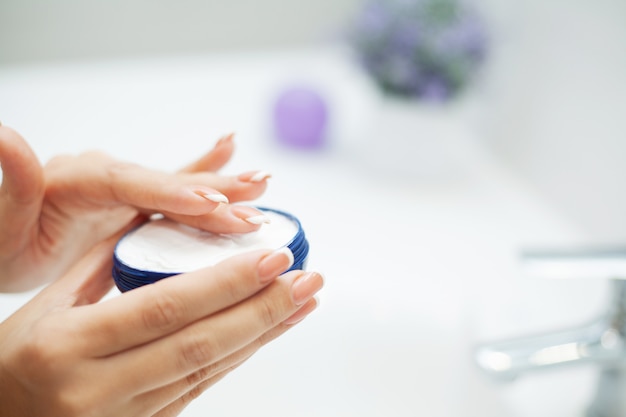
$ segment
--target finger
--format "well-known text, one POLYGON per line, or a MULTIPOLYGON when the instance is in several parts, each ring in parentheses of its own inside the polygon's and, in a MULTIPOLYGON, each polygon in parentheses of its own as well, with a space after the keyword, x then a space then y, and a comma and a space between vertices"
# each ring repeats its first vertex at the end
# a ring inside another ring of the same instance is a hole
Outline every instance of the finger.
POLYGON ((190 382, 193 378, 196 382, 190 383, 185 380, 138 396, 133 400, 138 404, 151 404, 155 408, 144 410, 152 413, 159 411, 158 415, 178 415, 173 413, 175 409, 179 413, 184 408, 194 399, 198 397, 203 391, 217 382, 245 362, 252 355, 235 357, 234 354, 232 360, 228 362, 228 365, 218 368, 207 369, 206 371, 190 376, 190 382))
POLYGON ((212 173, 180 174, 184 178, 189 178, 218 190, 227 196, 231 202, 247 201, 256 199, 264 193, 267 187, 267 180, 272 176, 269 172, 261 170, 256 170, 243 173, 236 176, 225 176, 212 173))
POLYGON ((141 403, 153 403, 157 399, 179 398, 184 399, 185 394, 191 392, 201 384, 218 376, 230 371, 245 361, 260 349, 260 348, 281 336, 315 309, 318 303, 316 299, 312 298, 302 306, 298 310, 295 314, 298 316, 295 321, 289 321, 289 319, 271 329, 255 340, 241 349, 219 361, 203 367, 198 370, 171 384, 143 394, 136 398, 141 403))
POLYGON ((191 402, 197 398, 209 388, 221 380, 227 375, 241 365, 244 362, 237 364, 226 370, 199 384, 191 390, 187 392, 177 399, 156 413, 153 417, 171 417, 178 416, 191 402))
MULTIPOLYGON (((265 191, 266 185, 266 180, 272 176, 267 171, 250 171, 235 177, 219 176, 213 176, 210 182, 211 186, 228 196, 229 200, 234 202, 239 201, 249 201, 257 198, 265 191)), ((234 145, 233 141, 234 133, 230 133, 219 139, 214 148, 202 157, 180 170, 179 173, 190 173, 215 172, 222 168, 230 159, 234 151, 234 145)))
POLYGON ((200 216, 187 216, 174 213, 162 213, 167 217, 177 222, 183 223, 192 227, 209 231, 215 233, 248 233, 259 229, 261 225, 270 221, 268 217, 261 211, 255 208, 241 205, 222 205, 210 213, 200 216))
MULTIPOLYGON (((139 193, 132 196, 145 201, 154 201, 159 204, 143 204, 144 208, 153 209, 143 212, 151 213, 158 212, 175 221, 197 228, 217 233, 248 233, 259 229, 261 224, 269 222, 267 218, 261 211, 248 207, 222 204, 212 207, 207 206, 206 202, 190 201, 180 199, 178 204, 172 204, 173 199, 165 195, 159 196, 159 191, 168 191, 164 188, 156 188, 152 190, 146 187, 143 192, 154 195, 142 197, 139 193)), ((191 186, 191 191, 215 202, 235 202, 253 200, 262 195, 267 187, 267 180, 271 175, 265 171, 250 171, 235 177, 227 177, 209 173, 197 174, 178 175, 178 180, 188 184, 206 184, 201 186, 191 186), (208 187, 215 191, 201 193, 196 191, 208 187)), ((142 204, 120 195, 122 200, 132 205, 142 204)))
POLYGON ((323 280, 320 274, 300 271, 293 271, 285 274, 262 291, 245 301, 205 319, 197 321, 172 335, 121 353, 110 358, 117 369, 141 369, 143 372, 132 372, 127 379, 119 384, 121 389, 130 391, 140 389, 147 391, 172 383, 201 368, 218 361, 249 344, 292 315, 321 288, 323 280), (150 366, 155 363, 160 363, 159 367, 150 366), (303 295, 304 285, 307 293, 303 295))
POLYGON ((215 172, 222 168, 230 159, 234 151, 234 145, 233 141, 234 133, 230 133, 221 137, 215 145, 213 149, 199 159, 180 170, 180 172, 186 172, 190 173, 195 172, 200 172, 204 171, 215 172))
POLYGON ((118 161, 105 154, 98 152, 90 152, 75 158, 57 158, 50 161, 45 168, 47 177, 57 198, 74 201, 79 197, 84 202, 94 204, 100 207, 110 205, 129 205, 150 212, 166 212, 194 216, 210 213, 222 203, 258 198, 265 190, 268 175, 251 175, 247 173, 238 177, 225 177, 212 173, 189 173, 171 174, 146 168, 133 164, 118 161))
POLYGON ((0 238, 0 248, 10 242, 12 249, 20 247, 33 237, 38 228, 39 213, 44 194, 44 180, 42 167, 34 153, 23 138, 16 132, 9 127, 0 125, 0 164, 2 168, 2 183, 0 187, 0 224, 4 225, 0 238))
MULTIPOLYGON (((303 305, 291 316, 284 321, 283 324, 288 327, 294 326, 303 320, 312 312, 317 308, 319 304, 319 300, 315 297, 310 299, 303 305)), ((263 344, 267 343, 269 341, 263 341, 263 344)))
POLYGON ((75 202, 75 206, 82 207, 89 203, 97 208, 120 205, 127 205, 150 211, 167 211, 190 215, 199 215, 211 212, 221 203, 228 202, 228 198, 220 192, 206 183, 206 179, 190 174, 176 175, 145 168, 134 164, 120 162, 100 152, 90 152, 74 158, 55 158, 46 165, 45 171, 50 190, 50 198, 58 200, 75 202))
MULTIPOLYGON (((133 164, 119 163, 111 163, 101 171, 97 183, 104 194, 104 199, 114 203, 121 203, 144 209, 160 212, 169 212, 187 215, 200 215, 209 213, 215 209, 222 203, 229 203, 229 198, 213 187, 209 186, 199 178, 178 176, 148 169, 133 164)), ((93 191, 85 190, 86 193, 93 194, 93 191)))
POLYGON ((84 329, 83 348, 94 357, 107 356, 162 337, 178 330, 197 320, 240 302, 259 291, 292 265, 294 256, 287 250, 272 251, 257 251, 233 257, 212 267, 162 280, 155 284, 142 287, 126 293, 118 297, 85 309, 79 318, 84 329))

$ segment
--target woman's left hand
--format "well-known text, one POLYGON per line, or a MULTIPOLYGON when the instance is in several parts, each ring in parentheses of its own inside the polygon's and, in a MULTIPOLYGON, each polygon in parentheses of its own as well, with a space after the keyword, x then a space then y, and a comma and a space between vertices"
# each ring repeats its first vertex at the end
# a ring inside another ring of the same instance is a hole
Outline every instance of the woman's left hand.
POLYGON ((45 288, 0 326, 0 415, 16 417, 140 416, 149 417, 173 417, 200 394, 238 366, 262 346, 289 330, 317 307, 314 295, 323 287, 323 277, 317 272, 292 271, 284 273, 293 262, 293 256, 282 248, 276 251, 262 250, 238 255, 213 266, 159 281, 104 301, 98 302, 111 288, 112 249, 123 231, 95 247, 60 278, 45 288))
POLYGON ((197 161, 175 174, 152 170, 117 160, 103 153, 91 152, 76 156, 58 156, 42 167, 25 140, 16 132, 6 126, 0 126, 0 160, 3 175, 0 191, 0 269, 4 272, 0 277, 0 291, 23 291, 56 279, 94 246, 122 229, 138 216, 146 216, 157 212, 192 226, 220 233, 248 232, 258 229, 263 219, 262 213, 251 207, 227 204, 227 202, 247 201, 258 197, 265 191, 267 175, 263 172, 250 172, 234 177, 221 176, 216 173, 231 157, 233 150, 232 135, 222 138, 211 151, 197 161))

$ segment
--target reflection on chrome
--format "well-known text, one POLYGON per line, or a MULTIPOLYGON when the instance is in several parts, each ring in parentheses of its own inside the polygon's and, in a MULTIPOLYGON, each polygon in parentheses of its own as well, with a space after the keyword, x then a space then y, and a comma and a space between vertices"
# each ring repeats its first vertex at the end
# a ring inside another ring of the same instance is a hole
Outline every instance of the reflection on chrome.
POLYGON ((611 321, 603 319, 585 326, 573 329, 535 336, 491 343, 478 347, 475 353, 475 361, 481 369, 488 374, 498 379, 509 380, 527 372, 562 365, 592 361, 605 364, 616 363, 622 359, 624 354, 621 349, 623 335, 611 327, 611 321))
POLYGON ((556 251, 526 252, 522 254, 523 268, 527 275, 535 277, 561 279, 587 278, 614 279, 626 279, 626 248, 609 248, 605 249, 586 249, 563 251, 556 251))
POLYGON ((583 356, 579 350, 579 343, 568 343, 566 344, 548 347, 541 349, 536 352, 529 357, 529 363, 539 366, 546 365, 553 365, 576 360, 581 359, 583 356))
POLYGON ((610 328, 605 331, 602 335, 600 341, 603 347, 607 349, 616 349, 621 347, 623 340, 620 334, 620 332, 615 329, 610 328))
POLYGON ((500 372, 509 370, 511 367, 512 361, 510 356, 505 353, 501 352, 487 351, 479 351, 477 355, 476 359, 480 366, 491 371, 500 372))
POLYGON ((611 279, 612 285, 612 297, 607 312, 592 323, 575 328, 546 334, 491 343, 480 346, 475 350, 475 361, 484 372, 498 380, 507 381, 533 371, 584 363, 597 364, 600 376, 594 400, 585 414, 589 417, 626 417, 626 249, 606 251, 587 251, 529 254, 525 255, 524 259, 531 272, 535 275, 554 278, 581 277, 581 276, 611 279))

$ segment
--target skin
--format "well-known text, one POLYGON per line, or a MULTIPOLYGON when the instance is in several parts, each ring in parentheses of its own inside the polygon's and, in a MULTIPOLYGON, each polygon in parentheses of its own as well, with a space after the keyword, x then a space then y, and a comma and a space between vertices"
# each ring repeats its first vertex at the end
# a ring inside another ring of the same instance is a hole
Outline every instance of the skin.
POLYGON ((160 212, 178 221, 214 232, 250 232, 261 227, 244 221, 246 217, 261 214, 253 208, 212 202, 200 194, 223 194, 232 202, 254 200, 266 190, 267 181, 250 182, 248 172, 236 177, 221 176, 216 173, 231 157, 234 147, 231 135, 218 142, 214 149, 178 173, 172 174, 151 170, 132 164, 120 161, 100 152, 91 152, 76 156, 58 156, 42 167, 29 146, 18 133, 6 126, 0 126, 0 161, 3 172, 3 181, 0 187, 0 223, 3 231, 0 237, 0 291, 11 292, 27 290, 56 279, 96 244, 123 229, 138 216, 160 212))
POLYGON ((0 326, 0 414, 15 416, 175 416, 202 392, 238 366, 263 345, 281 335, 314 309, 317 303, 313 296, 322 287, 322 276, 313 272, 294 271, 277 276, 289 267, 290 259, 282 253, 259 251, 231 258, 215 266, 137 289, 100 303, 96 303, 110 288, 110 255, 114 242, 110 240, 96 247, 59 280, 50 285, 0 326))
POLYGON ((156 416, 161 417, 178 415, 192 400, 246 360, 263 345, 286 332, 317 307, 316 293, 322 288, 323 278, 316 272, 291 271, 283 274, 294 259, 283 251, 257 251, 234 257, 217 265, 136 289, 105 301, 99 301, 112 289, 111 269, 113 247, 123 233, 145 220, 145 216, 157 211, 193 225, 201 225, 210 230, 249 231, 260 227, 241 220, 257 211, 242 212, 226 204, 216 204, 198 196, 197 192, 221 192, 234 201, 256 198, 266 187, 265 181, 250 183, 248 173, 238 177, 222 177, 214 174, 232 155, 232 140, 220 141, 212 151, 177 174, 165 174, 126 164, 99 153, 56 159, 42 168, 22 138, 7 127, 0 127, 0 159, 4 173, 0 196, 1 254, 2 286, 14 291, 53 281, 0 326, 0 415, 37 417, 42 416, 156 416))

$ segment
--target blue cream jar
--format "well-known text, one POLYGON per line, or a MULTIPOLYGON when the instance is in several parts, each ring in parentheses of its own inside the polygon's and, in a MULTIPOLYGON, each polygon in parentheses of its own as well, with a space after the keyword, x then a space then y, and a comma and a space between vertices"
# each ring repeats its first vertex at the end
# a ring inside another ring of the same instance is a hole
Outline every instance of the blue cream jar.
POLYGON ((258 231, 242 234, 217 234, 193 228, 164 218, 152 220, 129 232, 117 243, 114 254, 113 278, 119 290, 123 292, 173 276, 210 266, 237 254, 259 249, 278 249, 285 246, 291 250, 294 256, 294 263, 291 269, 304 269, 308 257, 309 245, 300 222, 295 216, 283 211, 262 207, 257 207, 269 218, 270 222, 262 225, 258 231))

